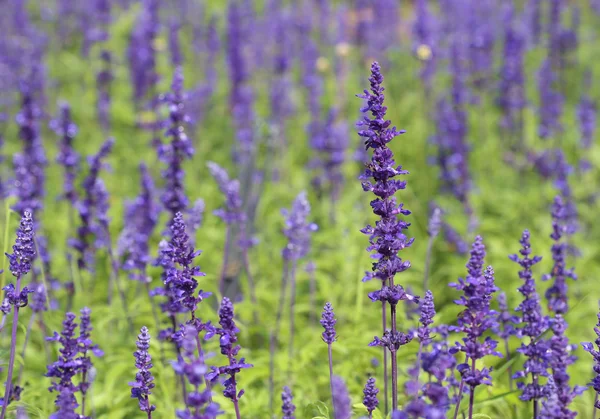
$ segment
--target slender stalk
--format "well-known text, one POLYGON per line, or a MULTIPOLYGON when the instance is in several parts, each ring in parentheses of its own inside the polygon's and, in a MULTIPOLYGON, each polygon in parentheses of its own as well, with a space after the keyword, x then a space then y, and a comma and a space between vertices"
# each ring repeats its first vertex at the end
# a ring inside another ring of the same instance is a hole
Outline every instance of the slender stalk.
POLYGON ((273 331, 271 331, 270 338, 270 348, 269 355, 270 353, 269 364, 269 409, 273 417, 275 417, 274 414, 274 367, 275 345, 275 335, 273 331))
MULTIPOLYGON (((537 419, 538 418, 538 414, 539 400, 535 397, 533 400, 533 419, 537 419)), ((537 374, 532 374, 532 381, 534 385, 534 387, 537 387, 538 379, 538 378, 537 374)), ((596 415, 596 410, 594 407, 594 410, 593 419, 595 419, 596 415)), ((596 394, 596 401, 598 397, 598 394, 596 394)))
POLYGON ((239 406, 237 398, 237 396, 233 401, 234 406, 236 415, 236 419, 241 419, 241 415, 240 413, 239 406))
POLYGON ((309 319, 311 325, 316 323, 316 308, 315 310, 316 304, 316 276, 314 270, 310 272, 310 281, 309 285, 310 289, 309 312, 309 319))
POLYGON ((286 291, 288 279, 289 271, 289 262, 284 260, 284 267, 282 277, 282 285, 280 290, 280 294, 278 308, 276 315, 275 330, 275 336, 278 336, 280 330, 281 318, 282 318, 285 301, 286 291))
MULTIPOLYGON (((87 389, 84 393, 84 391, 82 391, 81 413, 81 415, 85 417, 85 413, 86 397, 87 389)), ((87 371, 84 371, 82 374, 82 381, 81 379, 82 384, 88 383, 87 382, 87 371)))
MULTIPOLYGON (((4 243, 3 254, 6 254, 8 252, 9 240, 9 230, 10 218, 12 210, 10 209, 8 199, 5 199, 5 222, 4 239, 4 243)), ((2 271, 0 283, 0 289, 4 288, 5 284, 6 268, 6 262, 7 258, 3 257, 2 266, 2 271)))
POLYGON ((430 267, 432 248, 434 238, 430 235, 427 245, 425 264, 424 271, 423 292, 426 292, 428 289, 429 278, 430 272, 430 267))
MULTIPOLYGON (((383 376, 384 386, 385 414, 389 413, 389 403, 388 380, 388 362, 387 349, 383 347, 383 376)), ((387 321, 386 302, 382 300, 382 321, 383 331, 385 332, 387 325, 387 321)))
POLYGON ((472 419, 473 415, 474 397, 474 393, 475 387, 471 387, 470 391, 469 404, 469 409, 468 418, 471 419, 472 419))
MULTIPOLYGON (((7 407, 10 402, 12 387, 12 378, 13 374, 16 350, 16 345, 19 311, 19 305, 13 305, 13 319, 11 341, 11 347, 9 360, 7 377, 4 396, 4 401, 0 415, 0 419, 4 419, 6 415, 7 407)), ((21 277, 20 273, 17 277, 15 295, 20 295, 21 289, 21 277)))
POLYGON ((417 369, 416 378, 415 380, 417 384, 419 383, 419 379, 421 366, 421 362, 423 347, 423 342, 421 341, 420 340, 419 345, 417 357, 417 369))
POLYGON ((455 410, 453 418, 456 419, 457 419, 458 415, 464 387, 464 380, 461 379, 457 400, 456 407, 455 405, 455 410))
MULTIPOLYGON (((26 348, 28 343, 32 327, 36 317, 36 312, 33 312, 30 318, 27 328, 24 343, 20 354, 22 361, 23 359, 24 361, 26 348)), ((18 386, 21 382, 22 375, 24 370, 24 363, 22 363, 19 369, 19 373, 17 379, 17 384, 18 386)), ((48 345, 43 345, 46 346, 48 345)))
MULTIPOLYGON (((391 359, 391 365, 392 369, 391 373, 392 385, 392 411, 396 411, 398 408, 398 379, 397 356, 397 351, 390 351, 391 359)), ((395 336, 396 332, 396 305, 392 303, 391 308, 391 324, 392 336, 395 336)))
MULTIPOLYGON (((154 320, 156 326, 156 330, 160 330, 160 323, 156 307, 153 299, 151 295, 150 284, 151 283, 145 282, 144 283, 149 300, 154 320)), ((163 365, 166 365, 166 359, 164 349, 163 342, 159 340, 159 346, 161 361, 163 365)), ((146 276, 146 272, 144 267, 143 275, 144 279, 146 276)))
MULTIPOLYGON (((508 339, 506 336, 504 339, 506 358, 508 360, 510 360, 510 351, 509 346, 508 339)), ((513 387, 512 369, 512 365, 509 365, 508 369, 509 377, 509 387, 512 392, 514 385, 513 387)))
POLYGON ((219 289, 221 296, 225 296, 225 278, 227 270, 230 249, 231 237, 231 229, 228 225, 226 229, 226 234, 224 246, 224 256, 219 283, 219 289))
MULTIPOLYGON (((187 391, 185 383, 185 379, 184 375, 180 375, 180 380, 182 387, 182 392, 184 403, 186 402, 187 398, 187 391)), ((174 341, 173 342, 177 353, 177 357, 178 361, 182 361, 181 349, 178 344, 174 341)), ((173 330, 174 331, 177 329, 176 320, 175 316, 171 313, 170 317, 173 330)))
POLYGON ((242 250, 243 261, 248 281, 250 295, 251 301, 253 305, 253 317, 255 324, 258 324, 258 314, 257 309, 258 305, 257 300, 253 276, 250 269, 250 264, 249 259, 248 250, 245 246, 242 250))
MULTIPOLYGON (((473 414, 474 400, 475 386, 471 386, 470 390, 469 407, 469 414, 468 419, 472 419, 473 414)), ((471 371, 475 371, 475 365, 476 361, 473 357, 471 365, 471 371)))
MULTIPOLYGON (((123 289, 121 283, 119 279, 119 268, 117 260, 114 256, 112 246, 109 238, 109 244, 107 249, 111 265, 111 277, 115 284, 121 300, 122 304, 124 310, 131 334, 134 335, 134 325, 130 315, 127 302, 127 298, 123 289)), ((107 231, 108 234, 108 228, 107 231)))
POLYGON ((295 306, 296 282, 295 278, 296 270, 296 263, 295 260, 292 264, 292 267, 290 271, 290 304, 289 308, 290 320, 290 336, 289 340, 288 361, 288 375, 291 371, 291 367, 294 351, 294 341, 295 319, 295 306))
POLYGON ((330 387, 332 403, 333 411, 333 417, 335 417, 335 402, 334 398, 333 379, 333 374, 332 353, 332 345, 328 343, 328 353, 329 367, 330 387))

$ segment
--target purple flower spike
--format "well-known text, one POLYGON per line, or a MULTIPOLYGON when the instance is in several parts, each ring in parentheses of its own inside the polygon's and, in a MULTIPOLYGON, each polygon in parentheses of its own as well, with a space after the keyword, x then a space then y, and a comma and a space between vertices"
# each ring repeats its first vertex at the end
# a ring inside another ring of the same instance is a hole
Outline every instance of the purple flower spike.
POLYGON ((177 410, 177 418, 182 419, 195 419, 214 418, 219 414, 224 413, 219 410, 219 406, 211 401, 212 395, 209 386, 201 390, 201 386, 204 382, 207 369, 202 356, 197 355, 198 346, 197 345, 198 333, 195 327, 190 325, 186 325, 183 330, 183 336, 181 340, 182 357, 179 361, 174 361, 172 365, 177 375, 184 376, 193 387, 193 391, 188 393, 185 400, 186 408, 182 410, 177 410))
POLYGON ((13 159, 15 170, 15 185, 17 201, 12 209, 20 214, 27 209, 35 215, 38 210, 42 208, 45 191, 45 169, 47 162, 39 131, 39 120, 41 116, 41 112, 34 98, 33 87, 26 83, 22 83, 21 88, 22 103, 20 112, 16 115, 16 121, 19 126, 19 137, 24 145, 21 153, 14 154, 13 159))
POLYGON ((206 374, 206 378, 213 383, 216 382, 218 377, 222 375, 229 377, 222 383, 225 387, 223 393, 224 396, 232 401, 237 413, 239 399, 244 394, 244 390, 237 391, 237 375, 242 369, 254 367, 253 365, 245 363, 245 359, 241 358, 238 360, 237 356, 241 348, 237 343, 239 330, 234 321, 234 308, 232 302, 226 297, 224 297, 219 310, 219 322, 221 328, 215 329, 214 333, 220 336, 219 340, 220 344, 221 354, 227 356, 229 364, 221 367, 211 367, 211 371, 206 374))
POLYGON ((282 419, 295 419, 295 415, 294 415, 296 407, 293 403, 293 397, 291 391, 289 387, 285 386, 283 390, 281 398, 282 398, 282 412, 283 414, 282 419))
POLYGON ((137 349, 134 353, 135 361, 135 365, 138 370, 136 374, 136 381, 128 384, 132 387, 131 392, 131 398, 137 398, 139 402, 139 407, 142 412, 146 412, 151 418, 151 412, 155 410, 156 406, 149 404, 149 397, 151 390, 155 387, 154 378, 150 370, 153 366, 151 357, 149 353, 150 341, 150 335, 147 328, 144 325, 140 330, 136 343, 137 349))
MULTIPOLYGON (((380 340, 377 336, 370 346, 383 346, 391 352, 392 380, 392 404, 393 410, 397 409, 397 363, 396 352, 398 347, 411 341, 411 336, 396 331, 396 305, 399 300, 410 299, 400 286, 394 287, 394 276, 410 268, 410 262, 403 260, 398 256, 399 252, 412 245, 414 238, 408 238, 403 232, 411 225, 397 216, 408 216, 411 212, 403 207, 403 203, 397 204, 395 193, 406 187, 406 182, 395 178, 409 173, 395 163, 393 154, 387 144, 405 131, 397 131, 386 118, 387 108, 384 104, 384 94, 383 79, 378 62, 371 64, 370 91, 366 90, 358 97, 366 100, 366 105, 360 110, 364 113, 370 112, 370 118, 367 114, 357 124, 359 136, 364 138, 366 150, 373 149, 371 161, 366 164, 366 170, 360 177, 364 191, 372 192, 376 197, 370 204, 374 214, 379 217, 374 226, 368 225, 360 231, 369 237, 370 246, 366 249, 373 253, 371 257, 375 260, 372 265, 372 272, 366 272, 363 282, 376 277, 382 281, 380 293, 369 295, 373 301, 382 301, 383 310, 382 319, 383 336, 380 340), (391 330, 386 330, 385 305, 387 300, 391 303, 391 330)), ((384 397, 387 403, 387 354, 384 349, 384 397)))
POLYGON ((417 335, 421 344, 424 345, 428 345, 431 341, 431 332, 430 325, 433 324, 433 319, 436 315, 432 292, 428 290, 420 304, 420 318, 419 322, 421 326, 417 329, 417 335))
POLYGON ((80 312, 80 334, 77 340, 78 344, 78 348, 80 355, 79 359, 80 361, 81 382, 79 386, 79 389, 82 394, 82 411, 85 407, 85 398, 90 385, 88 381, 89 377, 88 375, 93 367, 90 355, 92 354, 99 358, 104 355, 103 351, 96 345, 92 343, 91 336, 92 327, 91 324, 91 310, 85 306, 80 312))
POLYGON ((82 361, 77 355, 79 354, 78 341, 75 332, 77 325, 75 322, 76 317, 74 313, 68 312, 63 323, 63 329, 60 335, 55 332, 53 336, 45 338, 48 341, 56 341, 60 343, 61 347, 59 350, 60 354, 58 360, 48 366, 48 372, 44 375, 55 379, 49 389, 49 391, 55 391, 59 392, 56 404, 59 405, 59 399, 66 400, 67 394, 73 396, 79 387, 74 385, 72 380, 81 370, 82 361))
POLYGON ((563 317, 558 313, 551 323, 551 329, 554 335, 550 338, 549 347, 549 364, 552 369, 552 374, 553 388, 550 389, 550 397, 542 405, 540 417, 550 417, 564 419, 571 419, 576 417, 577 413, 569 409, 569 406, 576 396, 581 395, 586 388, 578 386, 572 387, 569 384, 570 377, 567 372, 568 366, 574 363, 577 358, 570 353, 577 346, 569 344, 569 339, 564 335, 567 325, 563 317))
POLYGON ((386 146, 390 141, 405 131, 397 131, 395 127, 389 128, 391 122, 385 119, 387 108, 383 104, 384 99, 382 83, 383 77, 380 72, 379 64, 375 62, 371 68, 371 92, 366 91, 358 97, 367 100, 367 106, 360 110, 364 112, 371 111, 372 119, 365 116, 364 120, 358 122, 359 135, 365 139, 366 149, 373 149, 372 159, 361 178, 364 191, 372 191, 378 197, 370 203, 375 215, 381 216, 381 221, 377 223, 375 227, 368 226, 361 231, 370 237, 369 251, 376 251, 377 261, 373 265, 373 273, 367 273, 365 279, 376 277, 383 281, 392 280, 396 273, 402 272, 410 267, 410 263, 398 257, 398 252, 411 245, 414 239, 408 239, 403 232, 410 224, 397 218, 398 214, 409 215, 410 211, 403 208, 403 204, 397 205, 394 195, 398 190, 405 188, 407 182, 393 179, 397 176, 408 174, 401 166, 396 167, 391 150, 386 146))
POLYGON ((600 395, 600 311, 597 316, 598 320, 594 331, 597 337, 594 342, 596 346, 596 349, 594 349, 594 344, 590 342, 583 342, 582 346, 586 352, 587 352, 593 357, 594 361, 594 367, 593 367, 595 375, 589 385, 594 389, 597 395, 596 397, 595 406, 596 409, 600 409, 600 401, 598 396, 600 395))
POLYGON ((334 412, 334 419, 350 419, 352 415, 352 410, 351 399, 346 385, 344 381, 341 377, 337 376, 333 376, 332 383, 333 400, 334 412))
POLYGON ((320 321, 321 324, 325 330, 322 334, 322 338, 324 342, 328 344, 332 344, 336 340, 336 336, 335 325, 337 321, 331 303, 327 302, 325 305, 322 313, 322 317, 320 321))
POLYGON ((363 404, 366 408, 370 418, 372 417, 372 413, 377 407, 379 403, 378 398, 377 400, 377 395, 379 391, 376 386, 375 382, 375 378, 370 377, 367 381, 363 391, 364 398, 363 400, 363 404))
POLYGON ((524 281, 522 286, 518 289, 523 296, 523 300, 516 310, 522 314, 519 323, 523 325, 516 330, 516 335, 520 338, 529 337, 529 342, 523 343, 517 351, 525 355, 527 359, 524 364, 524 368, 513 375, 513 378, 522 379, 531 374, 532 381, 528 383, 520 382, 516 385, 521 391, 520 399, 524 401, 534 401, 534 408, 537 412, 537 402, 548 395, 548 388, 539 382, 539 376, 548 377, 548 367, 549 357, 547 340, 541 337, 547 329, 549 322, 547 316, 543 316, 531 268, 542 259, 538 256, 531 257, 530 232, 525 229, 520 240, 521 248, 519 252, 521 257, 515 254, 508 257, 513 261, 519 264, 522 268, 519 272, 519 277, 524 281))
POLYGON ((561 117, 563 110, 564 97, 557 89, 555 85, 557 81, 557 76, 553 70, 551 59, 547 58, 543 63, 538 73, 538 87, 540 99, 540 124, 538 130, 538 135, 543 139, 554 136, 562 131, 561 117))
POLYGON ((553 279, 553 284, 546 291, 545 295, 548 302, 549 309, 557 314, 565 314, 568 310, 568 286, 566 280, 569 279, 575 280, 577 277, 572 269, 566 269, 566 259, 568 248, 568 243, 561 239, 567 232, 567 214, 566 207, 563 200, 560 196, 556 196, 552 208, 552 226, 553 230, 550 236, 554 242, 552 246, 552 257, 554 264, 551 273, 544 275, 541 280, 546 280, 553 279))
POLYGON ((282 214, 286 217, 284 234, 288 239, 288 243, 281 253, 284 259, 290 261, 296 261, 306 256, 310 249, 310 234, 318 229, 317 225, 308 221, 308 217, 311 209, 310 204, 307 198, 306 192, 301 192, 293 202, 291 210, 282 209, 282 214))
MULTIPOLYGON (((470 397, 469 410, 472 414, 475 388, 482 384, 491 385, 490 368, 477 369, 476 362, 490 355, 502 357, 502 354, 496 351, 498 342, 489 337, 482 339, 488 330, 495 328, 497 315, 490 307, 493 293, 497 291, 494 281, 494 272, 491 266, 486 267, 485 274, 482 270, 486 253, 481 236, 477 236, 472 246, 469 262, 466 265, 468 273, 466 279, 460 278, 458 282, 449 285, 455 289, 463 291, 463 295, 455 303, 466 308, 458 315, 457 326, 451 327, 452 331, 459 332, 465 335, 462 343, 456 342, 456 346, 451 349, 451 354, 460 351, 465 353, 468 361, 456 367, 462 378, 462 382, 470 387, 470 397)), ((460 401, 459 397, 456 408, 458 412, 460 401)))
POLYGON ((12 274, 17 278, 24 276, 31 270, 33 260, 35 256, 34 233, 34 228, 32 214, 29 210, 25 210, 21 219, 20 225, 16 233, 17 237, 13 246, 13 254, 5 254, 9 259, 9 268, 12 274))
POLYGON ((73 206, 77 204, 77 192, 75 188, 75 182, 77 174, 79 170, 80 162, 80 155, 74 150, 73 142, 78 131, 78 128, 72 120, 71 111, 69 104, 65 102, 60 104, 60 113, 59 117, 51 122, 51 127, 60 138, 60 148, 59 153, 56 159, 57 163, 64 167, 64 198, 68 200, 73 206))
POLYGON ((56 400, 55 404, 58 410, 53 414, 48 417, 51 419, 81 419, 81 416, 74 411, 79 407, 79 405, 73 392, 66 388, 61 391, 56 400))
POLYGON ((208 167, 211 174, 216 181, 222 194, 225 196, 226 202, 226 208, 222 208, 215 211, 214 214, 228 224, 243 223, 246 219, 246 215, 243 210, 242 206, 243 202, 240 193, 240 182, 236 179, 230 179, 227 171, 217 164, 213 162, 209 162, 208 167))
POLYGON ((159 159, 167 165, 166 169, 162 173, 165 183, 163 194, 161 199, 164 206, 174 217, 177 212, 182 212, 188 207, 188 199, 185 194, 183 181, 185 174, 182 167, 183 161, 192 157, 194 153, 194 149, 192 144, 185 132, 184 125, 190 121, 184 110, 184 104, 185 98, 183 88, 183 74, 182 69, 178 67, 175 71, 171 88, 172 92, 165 96, 165 100, 168 104, 169 108, 169 127, 166 132, 166 136, 170 138, 170 142, 161 146, 158 151, 159 159))

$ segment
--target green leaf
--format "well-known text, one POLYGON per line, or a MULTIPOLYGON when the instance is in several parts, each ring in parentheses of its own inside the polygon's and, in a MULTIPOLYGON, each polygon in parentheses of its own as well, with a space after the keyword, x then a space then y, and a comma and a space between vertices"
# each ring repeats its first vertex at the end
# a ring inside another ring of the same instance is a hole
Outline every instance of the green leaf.
POLYGON ((493 419, 489 416, 484 414, 477 413, 479 414, 475 414, 471 417, 474 419, 493 419))
POLYGON ((309 404, 304 409, 304 418, 321 419, 329 419, 329 411, 327 405, 321 401, 317 401, 309 404))

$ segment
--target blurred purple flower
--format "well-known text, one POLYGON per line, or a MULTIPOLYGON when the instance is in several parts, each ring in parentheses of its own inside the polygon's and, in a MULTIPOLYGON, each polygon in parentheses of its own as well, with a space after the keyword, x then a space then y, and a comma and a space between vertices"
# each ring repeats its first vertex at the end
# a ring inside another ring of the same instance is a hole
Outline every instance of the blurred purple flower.
POLYGON ((294 413, 296 408, 293 402, 293 397, 290 389, 287 385, 283 389, 281 397, 282 399, 282 412, 283 414, 282 419, 295 419, 294 413))
POLYGON ((75 186, 75 182, 80 166, 80 156, 74 148, 73 142, 78 132, 78 128, 72 120, 71 109, 68 103, 64 102, 60 104, 60 114, 55 120, 51 121, 51 127, 60 138, 60 149, 56 159, 57 163, 64 167, 64 193, 63 197, 69 201, 72 207, 75 207, 78 197, 75 186))
POLYGON ((552 208, 552 225, 553 231, 550 236, 554 242, 552 246, 552 257, 554 264, 551 273, 544 275, 541 280, 545 280, 553 279, 553 283, 546 291, 545 296, 548 301, 549 309, 556 314, 565 314, 568 310, 568 290, 567 279, 574 280, 578 278, 572 269, 566 269, 566 260, 568 244, 562 239, 566 232, 565 215, 566 217, 565 205, 561 197, 556 195, 552 208))

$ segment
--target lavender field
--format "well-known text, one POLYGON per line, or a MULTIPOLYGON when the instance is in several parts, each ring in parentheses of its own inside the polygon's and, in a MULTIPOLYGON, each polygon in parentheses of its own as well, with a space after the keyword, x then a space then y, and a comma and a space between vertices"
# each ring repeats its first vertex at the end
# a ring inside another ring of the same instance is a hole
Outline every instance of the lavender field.
POLYGON ((600 150, 596 126, 600 91, 600 0, 0 0, 0 248, 5 255, 0 263, 0 418, 106 419, 151 418, 415 419, 594 418, 600 417, 600 229, 596 224, 600 207, 600 150))

